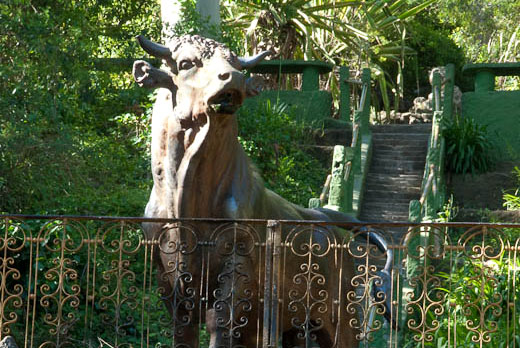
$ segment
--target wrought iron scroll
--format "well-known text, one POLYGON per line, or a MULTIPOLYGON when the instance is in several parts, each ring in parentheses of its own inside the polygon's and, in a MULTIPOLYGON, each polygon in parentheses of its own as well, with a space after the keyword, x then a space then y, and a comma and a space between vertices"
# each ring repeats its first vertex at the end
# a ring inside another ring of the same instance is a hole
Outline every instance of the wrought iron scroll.
MULTIPOLYGON (((27 243, 33 239, 31 233, 23 223, 5 218, 0 221, 1 235, 0 239, 1 267, 0 300, 0 336, 8 335, 12 334, 12 326, 19 324, 23 325, 23 316, 22 312, 25 306, 27 312, 29 303, 24 295, 27 288, 31 288, 31 283, 32 275, 29 271, 28 279, 22 279, 22 272, 26 269, 21 263, 19 259, 15 257, 17 253, 21 252, 27 243)), ((28 263, 32 265, 32 248, 29 253, 29 258, 28 263)), ((26 330, 24 336, 26 341, 28 333, 26 330)))
POLYGON ((466 315, 477 320, 471 319, 466 322, 466 327, 471 333, 470 337, 471 341, 482 344, 491 342, 491 334, 497 332, 498 326, 496 318, 500 317, 503 311, 502 304, 504 299, 501 293, 496 291, 499 285, 499 279, 495 273, 494 262, 499 260, 502 257, 507 246, 502 239, 497 231, 483 226, 483 228, 471 228, 463 234, 459 240, 459 245, 463 246, 463 251, 462 255, 470 261, 470 266, 474 274, 468 277, 466 284, 468 293, 463 296, 466 301, 462 308, 462 312, 466 315), (487 296, 486 293, 491 292, 491 296, 487 296))
POLYGON ((265 255, 259 232, 251 225, 231 223, 218 226, 210 236, 208 244, 212 248, 207 248, 205 255, 207 262, 206 268, 207 279, 216 279, 213 290, 207 286, 205 296, 208 300, 208 308, 215 313, 215 322, 216 330, 221 332, 219 345, 234 347, 261 347, 262 330, 261 321, 263 314, 260 300, 263 296, 264 266, 265 255))
MULTIPOLYGON (((379 273, 384 266, 387 254, 378 250, 376 246, 370 243, 367 232, 378 233, 385 237, 389 244, 393 244, 391 235, 385 233, 381 230, 375 230, 369 226, 355 229, 343 240, 344 252, 343 258, 346 260, 354 259, 355 272, 350 282, 353 288, 346 293, 347 302, 346 307, 346 311, 354 316, 348 325, 357 331, 356 339, 362 342, 365 346, 370 344, 373 340, 374 333, 382 329, 384 320, 382 317, 386 311, 384 305, 386 300, 386 296, 394 296, 394 290, 387 294, 374 294, 373 290, 376 285, 381 286, 384 281, 379 273)), ((388 289, 394 289, 393 283, 388 289)))
MULTIPOLYGON (((408 302, 406 306, 406 311, 409 316, 407 323, 407 327, 413 334, 413 340, 423 345, 434 341, 434 332, 440 329, 440 323, 437 318, 444 313, 447 293, 441 290, 443 284, 441 278, 438 274, 440 270, 438 268, 441 261, 447 258, 449 259, 450 253, 446 251, 446 247, 448 236, 444 233, 443 229, 432 227, 424 227, 421 226, 410 229, 406 237, 406 243, 405 247, 408 252, 408 262, 416 268, 413 272, 410 264, 409 274, 413 274, 408 281, 413 291, 408 294, 408 302)), ((451 261, 450 263, 447 269, 451 269, 451 261)))
POLYGON ((392 234, 389 225, 358 226, 354 225, 333 226, 319 222, 293 221, 242 221, 190 220, 146 221, 142 219, 55 217, 4 217, 0 221, 0 339, 11 334, 21 347, 207 347, 211 338, 216 347, 276 347, 282 340, 285 347, 431 347, 520 347, 518 306, 520 302, 519 278, 520 225, 462 224, 425 224, 401 225, 409 230, 403 236, 392 234), (389 294, 376 294, 375 289, 384 285, 381 272, 387 256, 369 242, 366 231, 382 234, 396 254, 389 294), (390 296, 394 326, 384 318, 386 296, 390 296), (142 233, 142 221, 159 228, 153 236, 142 233))

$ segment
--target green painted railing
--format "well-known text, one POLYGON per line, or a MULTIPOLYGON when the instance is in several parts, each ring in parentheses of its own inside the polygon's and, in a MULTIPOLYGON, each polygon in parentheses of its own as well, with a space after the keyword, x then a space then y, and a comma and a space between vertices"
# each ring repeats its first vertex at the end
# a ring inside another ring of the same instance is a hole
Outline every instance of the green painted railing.
POLYGON ((350 120, 350 84, 361 84, 361 93, 358 106, 353 115, 353 127, 352 140, 350 146, 340 144, 335 146, 333 157, 331 174, 327 177, 322 194, 319 199, 310 199, 310 207, 324 206, 331 209, 358 216, 360 205, 371 152, 372 137, 369 125, 371 95, 370 88, 370 69, 364 69, 360 81, 348 79, 349 69, 343 66, 340 71, 341 87, 341 118, 350 120))
POLYGON ((445 141, 441 133, 441 126, 444 119, 453 117, 454 65, 449 63, 446 67, 445 81, 441 81, 441 77, 439 72, 435 72, 432 79, 434 116, 432 123, 432 131, 426 161, 422 184, 422 193, 419 200, 411 200, 409 208, 409 220, 412 222, 432 222, 437 221, 438 213, 443 207, 446 201, 446 188, 444 172, 445 146, 445 141), (444 95, 442 99, 442 86, 444 83, 444 95))
POLYGON ((302 121, 308 124, 321 124, 326 120, 331 118, 331 112, 333 100, 331 92, 324 90, 320 90, 320 75, 329 74, 335 66, 327 62, 317 61, 293 60, 268 60, 260 63, 256 66, 252 68, 249 72, 263 74, 273 74, 278 76, 278 80, 279 87, 284 85, 282 78, 282 74, 301 74, 301 90, 285 90, 280 88, 272 90, 266 90, 255 97, 246 99, 242 108, 251 109, 262 103, 266 100, 270 100, 272 105, 282 102, 292 108, 298 121, 302 121))

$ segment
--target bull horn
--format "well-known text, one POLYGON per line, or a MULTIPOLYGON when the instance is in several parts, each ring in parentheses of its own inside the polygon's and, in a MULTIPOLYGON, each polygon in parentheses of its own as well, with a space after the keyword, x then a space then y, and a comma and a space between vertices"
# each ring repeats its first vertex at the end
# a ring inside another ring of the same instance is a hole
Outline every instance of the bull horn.
POLYGON ((270 51, 264 51, 252 57, 243 58, 241 57, 238 58, 242 70, 244 69, 248 69, 252 68, 265 59, 265 57, 272 54, 272 52, 270 51))
POLYGON ((153 42, 147 39, 143 36, 139 34, 136 38, 142 48, 149 54, 158 58, 166 59, 171 58, 171 52, 169 48, 163 45, 156 43, 153 42))

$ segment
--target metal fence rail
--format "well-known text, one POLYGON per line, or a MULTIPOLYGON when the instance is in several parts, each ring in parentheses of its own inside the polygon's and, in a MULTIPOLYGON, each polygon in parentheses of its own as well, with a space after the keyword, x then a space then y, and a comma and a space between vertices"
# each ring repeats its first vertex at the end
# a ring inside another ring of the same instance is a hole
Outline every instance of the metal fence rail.
POLYGON ((135 218, 2 216, 0 223, 0 336, 12 335, 20 347, 185 347, 208 346, 211 338, 207 331, 213 332, 215 342, 229 347, 277 347, 283 339, 286 347, 340 346, 345 347, 520 347, 518 306, 520 302, 517 283, 519 279, 520 225, 462 224, 396 224, 350 225, 303 221, 157 220, 135 218), (384 317, 384 298, 373 293, 374 284, 381 281, 380 272, 386 258, 366 237, 366 230, 376 231, 385 236, 394 251, 393 283, 388 285, 392 302, 391 325, 384 317), (141 230, 141 223, 164 224, 159 235, 146 237, 141 230), (408 230, 402 240, 395 240, 385 230, 400 226, 408 230))

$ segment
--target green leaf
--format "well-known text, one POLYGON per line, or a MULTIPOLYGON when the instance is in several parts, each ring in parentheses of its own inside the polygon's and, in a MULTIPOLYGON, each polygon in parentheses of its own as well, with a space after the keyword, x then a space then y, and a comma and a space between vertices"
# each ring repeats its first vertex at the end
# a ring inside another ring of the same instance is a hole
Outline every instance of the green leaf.
POLYGON ((400 20, 404 20, 412 16, 414 16, 429 6, 438 1, 436 0, 428 0, 423 3, 405 12, 398 16, 400 20))

